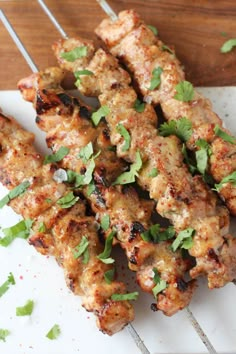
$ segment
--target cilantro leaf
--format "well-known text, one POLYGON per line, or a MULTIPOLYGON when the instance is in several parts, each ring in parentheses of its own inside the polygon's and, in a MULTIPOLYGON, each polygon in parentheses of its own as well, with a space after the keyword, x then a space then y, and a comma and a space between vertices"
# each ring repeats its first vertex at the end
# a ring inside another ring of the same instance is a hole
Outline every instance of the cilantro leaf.
POLYGON ((222 188, 225 183, 230 183, 234 186, 236 186, 236 171, 234 171, 234 172, 227 176, 222 179, 220 183, 216 184, 215 185, 215 189, 218 193, 219 192, 221 188, 222 188))
POLYGON ((6 247, 12 243, 16 238, 20 238, 27 239, 30 234, 30 230, 32 226, 33 222, 33 220, 29 219, 25 219, 27 220, 22 220, 16 224, 8 228, 4 228, 2 231, 4 235, 4 237, 0 239, 0 245, 4 247, 6 247))
POLYGON ((38 231, 44 233, 46 230, 46 226, 44 222, 40 222, 39 226, 38 231))
POLYGON ((146 103, 141 101, 138 99, 136 99, 134 103, 134 108, 138 113, 142 113, 145 109, 146 103))
POLYGON ((197 150, 195 154, 196 156, 197 168, 199 172, 203 175, 205 176, 208 165, 208 157, 212 154, 210 146, 204 139, 199 139, 196 143, 197 146, 200 147, 200 150, 197 150))
POLYGON ((156 177, 159 173, 158 169, 156 168, 151 168, 153 169, 149 172, 148 177, 156 177))
POLYGON ((167 284, 165 280, 161 279, 161 278, 158 272, 157 268, 153 268, 153 271, 154 275, 153 280, 156 285, 153 287, 152 291, 155 298, 156 298, 158 294, 167 288, 167 284))
POLYGON ((136 153, 136 159, 134 163, 130 166, 130 171, 125 172, 120 175, 113 184, 115 185, 120 184, 126 184, 135 182, 135 178, 138 174, 138 171, 141 169, 142 165, 141 155, 140 154, 138 150, 136 153))
POLYGON ((232 39, 227 40, 222 46, 220 50, 222 54, 223 53, 227 53, 231 51, 236 45, 236 38, 232 38, 232 39))
POLYGON ((9 288, 11 285, 15 285, 15 280, 13 274, 10 272, 8 276, 8 278, 0 287, 0 297, 4 295, 9 289, 9 288))
POLYGON ((232 136, 231 136, 221 129, 218 124, 217 124, 214 129, 215 134, 219 137, 223 139, 223 140, 232 144, 236 144, 236 138, 232 136))
POLYGON ((0 340, 1 340, 5 342, 6 341, 6 337, 10 335, 10 331, 6 329, 0 329, 0 340))
POLYGON ((162 50, 165 51, 166 51, 174 55, 175 55, 174 51, 172 49, 171 50, 169 46, 163 44, 162 46, 162 50))
POLYGON ((93 154, 94 150, 93 152, 93 146, 92 142, 89 142, 87 145, 81 148, 79 153, 78 156, 80 158, 82 158, 84 163, 85 163, 90 159, 93 154))
POLYGON ((86 70, 82 70, 76 71, 75 70, 74 75, 76 79, 75 85, 78 87, 80 86, 81 82, 81 76, 87 75, 88 76, 94 75, 94 73, 92 71, 88 70, 84 69, 86 70))
POLYGON ((110 216, 107 214, 106 214, 102 217, 101 222, 101 228, 105 231, 107 231, 109 229, 110 225, 110 216))
POLYGON ((55 324, 49 331, 46 335, 47 338, 51 340, 53 340, 57 339, 61 332, 60 328, 58 324, 55 324))
POLYGON ((148 230, 141 233, 141 236, 144 241, 156 243, 170 239, 174 237, 175 233, 173 226, 169 226, 166 230, 162 231, 159 229, 161 228, 160 224, 153 224, 148 230))
POLYGON ((91 118, 95 126, 97 126, 102 118, 107 116, 110 112, 109 108, 107 107, 109 106, 103 105, 105 106, 101 106, 97 111, 93 113, 91 118))
POLYGON ((21 307, 17 307, 16 310, 16 316, 28 316, 32 314, 34 307, 34 301, 32 300, 28 300, 25 305, 21 307))
POLYGON ((194 90, 193 86, 190 82, 186 81, 183 81, 178 84, 177 84, 175 88, 177 92, 174 97, 177 100, 185 102, 188 102, 192 100, 194 96, 194 90))
POLYGON ((153 69, 152 74, 149 90, 153 90, 157 88, 157 86, 158 88, 161 82, 161 75, 163 71, 164 70, 160 67, 153 69))
POLYGON ((96 191, 96 187, 93 181, 91 182, 90 183, 87 188, 87 192, 86 190, 87 193, 88 198, 90 196, 96 191))
POLYGON ((181 141, 186 142, 191 137, 192 133, 192 124, 190 120, 185 117, 182 117, 176 121, 172 120, 168 122, 163 123, 160 127, 159 129, 160 133, 161 136, 165 136, 176 135, 181 141))
POLYGON ((131 292, 133 293, 121 294, 112 294, 111 299, 114 301, 124 301, 137 300, 137 299, 139 295, 139 293, 137 292, 131 292))
POLYGON ((29 181, 25 181, 23 182, 11 190, 5 197, 0 200, 0 208, 2 208, 4 206, 13 199, 24 193, 29 187, 30 186, 30 182, 29 181))
POLYGON ((70 51, 61 53, 60 55, 61 57, 62 58, 70 62, 73 62, 80 58, 85 57, 87 54, 87 46, 79 46, 81 47, 77 47, 70 51))
POLYGON ((116 126, 116 129, 119 133, 124 139, 125 143, 123 147, 122 146, 122 151, 126 151, 129 150, 131 142, 131 138, 129 133, 127 129, 120 123, 116 126))
POLYGON ((186 146, 184 143, 182 147, 182 152, 184 157, 184 161, 187 165, 189 170, 192 175, 197 171, 197 168, 195 162, 191 157, 189 157, 186 147, 186 146))
POLYGON ((104 273, 104 277, 105 281, 107 284, 111 284, 114 279, 115 272, 115 268, 113 268, 109 270, 104 273))
POLYGON ((50 155, 46 155, 43 163, 44 165, 47 164, 55 162, 59 162, 60 161, 69 153, 70 149, 67 147, 62 146, 62 147, 58 148, 60 149, 55 153, 50 155))
POLYGON ((69 208, 75 204, 76 204, 76 203, 79 199, 79 197, 74 196, 73 192, 69 192, 68 194, 58 200, 57 203, 58 204, 62 207, 60 208, 66 209, 64 208, 69 208))
POLYGON ((112 247, 113 239, 116 233, 115 231, 112 231, 108 236, 105 241, 105 244, 104 251, 97 256, 97 258, 103 262, 103 263, 107 264, 114 263, 114 260, 111 258, 109 258, 112 250, 112 247))
POLYGON ((151 25, 147 25, 148 28, 153 32, 155 36, 158 36, 158 31, 156 27, 151 25))
POLYGON ((174 252, 180 247, 181 248, 188 249, 192 247, 193 243, 193 237, 195 233, 195 230, 192 228, 187 228, 187 229, 180 231, 177 237, 172 244, 171 247, 174 252))
POLYGON ((88 252, 89 241, 87 237, 85 236, 83 236, 80 242, 75 248, 73 252, 74 256, 75 260, 76 259, 83 255, 83 263, 86 264, 88 263, 89 259, 89 250, 88 252))

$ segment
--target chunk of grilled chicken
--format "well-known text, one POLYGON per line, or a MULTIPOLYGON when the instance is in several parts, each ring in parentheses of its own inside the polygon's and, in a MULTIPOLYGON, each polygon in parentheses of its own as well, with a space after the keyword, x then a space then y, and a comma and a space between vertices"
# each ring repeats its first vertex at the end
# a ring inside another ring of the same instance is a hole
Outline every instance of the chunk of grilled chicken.
MULTIPOLYGON (((172 315, 177 311, 187 306, 191 300, 195 286, 195 281, 185 282, 184 277, 190 266, 189 260, 184 260, 179 252, 173 253, 170 249, 170 242, 163 242, 159 245, 144 241, 140 234, 151 227, 151 215, 153 208, 153 202, 139 198, 136 192, 132 187, 108 186, 106 175, 114 175, 113 166, 108 159, 115 160, 123 165, 112 150, 107 125, 103 123, 95 129, 92 122, 88 120, 88 116, 84 116, 84 107, 82 103, 66 94, 60 87, 56 87, 54 77, 58 68, 47 69, 48 77, 52 72, 52 82, 44 81, 45 73, 34 74, 27 78, 20 81, 19 87, 24 97, 33 102, 37 113, 37 122, 40 128, 47 132, 47 142, 49 147, 56 151, 63 146, 69 147, 70 152, 60 163, 61 167, 80 173, 82 164, 82 170, 86 171, 86 163, 79 156, 80 149, 85 147, 89 140, 92 144, 95 155, 99 152, 100 161, 104 161, 102 168, 99 162, 95 159, 94 179, 96 186, 95 192, 88 195, 87 187, 82 188, 85 197, 89 199, 92 208, 100 222, 104 216, 109 215, 109 227, 105 234, 109 235, 112 229, 117 229, 117 238, 121 246, 125 250, 129 263, 130 269, 136 271, 139 284, 146 291, 150 293, 155 285, 153 281, 153 269, 156 268, 162 279, 166 281, 168 286, 161 294, 157 295, 157 301, 156 308, 160 309, 167 315, 172 315), (30 97, 28 90, 33 93, 33 88, 36 92, 30 97), (109 157, 106 151, 110 151, 109 157)), ((120 174, 117 170, 115 178, 120 174)))
POLYGON ((232 258, 230 264, 222 251, 223 247, 232 255, 231 249, 236 241, 228 234, 229 218, 227 210, 222 206, 214 193, 209 189, 200 176, 192 177, 183 161, 180 141, 174 136, 165 138, 157 135, 156 126, 156 115, 152 105, 146 104, 144 112, 138 113, 134 108, 134 104, 137 98, 135 91, 130 85, 131 79, 128 73, 119 66, 117 60, 110 54, 101 49, 95 50, 91 43, 79 38, 77 39, 60 40, 52 46, 62 68, 75 71, 86 69, 92 71, 93 75, 81 77, 80 90, 86 95, 98 95, 101 105, 107 105, 110 112, 106 117, 111 133, 111 143, 117 146, 117 155, 134 163, 137 150, 141 153, 142 164, 137 181, 144 189, 149 190, 150 197, 157 201, 157 212, 171 221, 177 232, 192 227, 195 231, 193 245, 188 251, 196 260, 196 265, 190 272, 193 278, 203 274, 207 274, 209 288, 219 287, 235 278, 235 267, 236 257, 232 258), (61 54, 82 46, 87 46, 88 56, 77 59, 72 63, 63 58, 61 54), (122 123, 131 136, 131 145, 129 150, 123 151, 124 140, 117 131, 117 123, 122 123), (153 167, 159 171, 158 175, 153 178, 149 177, 153 167))
POLYGON ((64 268, 67 284, 74 293, 82 296, 82 303, 86 310, 91 311, 96 315, 99 329, 110 335, 120 330, 134 318, 133 308, 128 301, 111 301, 111 295, 115 293, 125 293, 126 289, 123 283, 115 281, 110 284, 105 283, 104 273, 112 267, 101 262, 96 256, 102 252, 103 247, 100 243, 97 232, 97 222, 92 216, 86 216, 84 202, 80 200, 72 207, 68 209, 63 208, 56 202, 70 190, 64 184, 55 182, 53 177, 57 167, 53 164, 43 165, 43 160, 33 147, 34 135, 25 130, 12 118, 7 117, 0 113, 0 139, 1 143, 0 162, 0 180, 7 188, 12 189, 27 179, 31 182, 30 187, 22 194, 10 201, 10 206, 25 218, 34 218, 33 233, 29 242, 34 245, 37 250, 43 254, 49 254, 55 256, 59 264, 64 268), (83 264, 83 257, 74 258, 74 250, 80 243, 84 235, 89 242, 88 249, 90 257, 87 263, 83 264), (40 232, 40 225, 44 225, 45 231, 40 232))
MULTIPOLYGON (((214 130, 217 125, 230 136, 230 132, 222 127, 222 121, 213 110, 210 101, 195 91, 192 99, 187 102, 175 99, 176 92, 176 85, 181 83, 185 78, 183 68, 176 57, 174 50, 170 49, 160 40, 155 35, 144 23, 136 12, 132 10, 120 12, 118 21, 105 20, 100 24, 96 30, 96 34, 103 40, 113 55, 117 56, 128 68, 134 77, 136 83, 146 102, 152 103, 154 106, 160 104, 166 120, 177 120, 182 117, 186 117, 191 121, 193 129, 193 134, 187 143, 187 147, 196 152, 199 148, 195 143, 200 139, 205 139, 211 146, 212 153, 209 159, 209 172, 217 183, 221 182, 224 178, 236 170, 236 145, 230 143, 224 140, 216 134, 214 130), (161 82, 159 86, 153 90, 149 90, 153 70, 158 67, 162 68, 161 78, 161 82)), ((223 184, 220 190, 220 194, 227 205, 232 214, 236 216, 236 187, 229 182, 223 184)))

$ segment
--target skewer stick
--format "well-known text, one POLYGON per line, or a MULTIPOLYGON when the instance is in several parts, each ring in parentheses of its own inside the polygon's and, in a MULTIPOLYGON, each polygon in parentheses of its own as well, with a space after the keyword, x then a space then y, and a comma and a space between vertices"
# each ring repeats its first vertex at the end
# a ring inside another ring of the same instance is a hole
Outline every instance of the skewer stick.
MULTIPOLYGON (((35 64, 33 60, 26 50, 24 46, 20 40, 17 34, 10 23, 8 19, 2 10, 0 8, 0 19, 3 23, 17 47, 25 59, 27 63, 33 72, 36 73, 40 70, 38 68, 35 64)), ((126 327, 127 332, 129 333, 142 354, 151 354, 150 352, 145 345, 135 329, 131 323, 129 323, 126 327)), ((66 33, 61 27, 55 18, 47 8, 43 1, 39 0, 38 1, 47 14, 51 19, 56 26, 56 27, 61 34, 64 38, 68 38, 66 33)))
MULTIPOLYGON (((187 316, 193 327, 197 333, 210 354, 217 354, 216 350, 214 348, 209 339, 196 319, 192 312, 189 308, 186 308, 185 311, 187 316)), ((50 10, 48 9, 43 0, 38 0, 39 4, 40 4, 47 15, 56 27, 60 33, 60 34, 65 33, 61 36, 66 39, 68 38, 68 35, 66 34, 57 20, 50 10)), ((118 17, 108 3, 104 0, 96 0, 100 5, 109 17, 114 21, 115 21, 119 18, 118 17)), ((144 353, 150 353, 147 351, 142 351, 140 344, 144 347, 144 350, 146 348, 135 329, 129 324, 127 328, 132 336, 137 345, 143 354, 144 353)))

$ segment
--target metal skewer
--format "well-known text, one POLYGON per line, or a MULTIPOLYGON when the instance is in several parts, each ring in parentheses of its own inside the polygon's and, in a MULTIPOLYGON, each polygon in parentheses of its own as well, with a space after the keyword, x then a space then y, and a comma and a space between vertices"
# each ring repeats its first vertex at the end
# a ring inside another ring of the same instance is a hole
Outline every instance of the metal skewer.
MULTIPOLYGON (((209 339, 196 319, 191 310, 187 307, 185 310, 187 317, 203 343, 207 349, 210 354, 217 354, 217 352, 214 348, 209 339)), ((53 14, 48 8, 45 4, 43 0, 37 0, 40 5, 57 29, 64 39, 68 39, 68 35, 61 26, 58 21, 53 14)), ((137 346, 138 346, 142 353, 150 353, 140 338, 138 334, 134 328, 130 323, 127 327, 127 329, 133 338, 137 346)), ((108 3, 104 0, 96 0, 106 13, 110 17, 112 21, 117 21, 118 17, 108 3)))
MULTIPOLYGON (((35 64, 33 60, 26 50, 23 44, 14 30, 8 19, 2 10, 0 8, 0 19, 3 23, 17 47, 25 59, 27 63, 33 72, 36 73, 40 70, 38 68, 35 64)), ((126 327, 127 332, 129 333, 142 354, 151 354, 150 352, 145 345, 132 324, 128 324, 126 327)), ((54 16, 52 16, 53 22, 56 26, 60 33, 62 34, 63 38, 68 38, 66 33, 60 26, 54 16)), ((38 1, 51 19, 50 11, 47 8, 43 1, 38 0, 38 1)))

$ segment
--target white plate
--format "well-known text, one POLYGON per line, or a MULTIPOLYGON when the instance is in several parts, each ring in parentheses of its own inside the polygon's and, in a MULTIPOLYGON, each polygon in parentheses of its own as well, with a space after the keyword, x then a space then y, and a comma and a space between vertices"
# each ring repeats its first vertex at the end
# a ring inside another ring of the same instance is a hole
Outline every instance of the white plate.
MULTIPOLYGON (((110 338, 98 331, 92 314, 86 313, 80 305, 80 298, 72 295, 65 285, 62 271, 53 259, 41 256, 23 240, 16 240, 7 248, 0 247, 0 285, 6 280, 10 271, 15 275, 16 283, 5 295, 0 298, 0 328, 8 328, 11 332, 5 343, 0 340, 0 353, 5 354, 95 354, 139 354, 139 351, 126 329, 110 338), (15 308, 24 304, 29 299, 33 299, 35 303, 35 308, 31 317, 15 317, 15 308), (51 341, 44 336, 55 323, 59 324, 61 328, 61 335, 57 340, 51 341)), ((167 353, 182 354, 207 353, 207 350, 190 324, 184 311, 169 319, 160 313, 154 313, 149 309, 153 298, 146 294, 141 294, 139 300, 135 303, 136 317, 133 325, 149 350, 152 354, 167 353)), ((219 290, 209 291, 203 281, 197 291, 190 307, 194 314, 216 349, 220 353, 236 353, 236 304, 235 300, 236 288, 232 283, 219 290)), ((48 153, 45 143, 43 134, 34 123, 35 113, 31 105, 23 100, 17 91, 1 91, 0 96, 0 106, 6 114, 12 115, 27 129, 36 133, 36 145, 41 153, 48 153)), ((235 135, 236 132, 235 116, 236 108, 236 88, 213 88, 211 89, 201 89, 205 95, 211 98, 215 109, 235 135)), ((0 223, 1 227, 13 226, 20 218, 8 207, 4 207, 0 212, 0 223)), ((129 280, 129 290, 133 291, 135 287, 132 274, 129 280)), ((4 187, 0 186, 0 199, 8 192, 4 187)))

